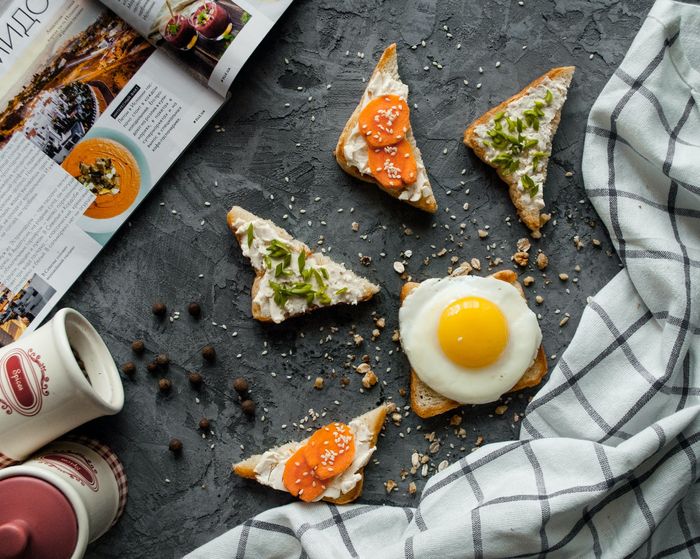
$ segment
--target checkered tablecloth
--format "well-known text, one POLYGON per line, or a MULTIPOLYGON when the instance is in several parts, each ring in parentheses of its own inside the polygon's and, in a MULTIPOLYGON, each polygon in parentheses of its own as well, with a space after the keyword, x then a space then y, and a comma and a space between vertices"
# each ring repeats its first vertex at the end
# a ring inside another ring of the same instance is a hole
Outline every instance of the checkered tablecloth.
POLYGON ((560 359, 549 380, 529 406, 519 440, 486 445, 431 478, 414 508, 357 505, 347 506, 293 504, 264 512, 190 554, 188 559, 380 557, 386 559, 481 557, 700 557, 700 547, 700 291, 700 4, 657 0, 623 62, 599 96, 589 116, 583 163, 586 190, 611 235, 625 268, 588 304, 572 343, 560 359))

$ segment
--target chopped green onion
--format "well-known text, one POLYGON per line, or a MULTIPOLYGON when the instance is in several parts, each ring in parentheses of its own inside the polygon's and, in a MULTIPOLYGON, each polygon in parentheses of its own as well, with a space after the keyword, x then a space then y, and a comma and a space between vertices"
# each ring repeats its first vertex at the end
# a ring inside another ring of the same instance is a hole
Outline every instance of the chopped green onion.
POLYGON ((254 224, 250 223, 247 230, 247 241, 249 249, 252 245, 254 237, 254 230, 253 225, 254 224))
POLYGON ((532 178, 527 175, 522 175, 521 180, 522 184, 525 190, 530 196, 532 199, 536 195, 539 189, 537 185, 532 178))
POLYGON ((550 105, 553 99, 553 95, 551 91, 552 90, 547 89, 544 98, 547 105, 550 105))

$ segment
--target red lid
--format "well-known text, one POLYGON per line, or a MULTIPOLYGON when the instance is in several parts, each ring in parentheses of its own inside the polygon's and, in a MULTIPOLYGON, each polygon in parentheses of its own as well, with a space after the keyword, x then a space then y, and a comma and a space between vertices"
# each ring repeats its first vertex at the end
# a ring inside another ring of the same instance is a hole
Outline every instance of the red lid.
POLYGON ((0 559, 67 559, 71 557, 75 549, 78 536, 78 527, 76 515, 70 502, 55 486, 38 478, 27 476, 16 476, 0 480, 0 543, 0 559))

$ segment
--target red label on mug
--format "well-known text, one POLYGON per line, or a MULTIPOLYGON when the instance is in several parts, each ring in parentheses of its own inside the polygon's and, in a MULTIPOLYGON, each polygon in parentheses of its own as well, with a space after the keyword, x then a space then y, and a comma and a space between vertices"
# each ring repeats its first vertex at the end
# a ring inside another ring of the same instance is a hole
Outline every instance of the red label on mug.
POLYGON ((3 357, 0 361, 0 408, 8 414, 15 412, 25 416, 33 416, 39 413, 42 407, 44 395, 48 395, 47 385, 48 379, 44 373, 44 366, 33 352, 28 353, 21 349, 17 349, 3 357))
POLYGON ((39 460, 67 475, 72 479, 89 488, 93 491, 98 491, 99 487, 97 476, 97 471, 88 458, 83 455, 76 452, 68 451, 61 453, 52 453, 41 456, 39 460))

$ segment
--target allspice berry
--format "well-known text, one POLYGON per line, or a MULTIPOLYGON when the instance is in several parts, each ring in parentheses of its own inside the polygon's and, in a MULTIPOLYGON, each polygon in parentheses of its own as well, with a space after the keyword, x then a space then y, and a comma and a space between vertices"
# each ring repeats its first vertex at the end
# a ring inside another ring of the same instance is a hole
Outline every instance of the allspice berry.
POLYGON ((131 377, 135 374, 136 370, 136 367, 133 362, 129 361, 122 365, 122 371, 126 376, 131 377))
POLYGON ((206 345, 201 349, 202 356, 205 360, 209 362, 213 362, 214 361, 216 357, 216 353, 214 347, 211 345, 206 345))
POLYGON ((152 311, 155 316, 161 317, 165 316, 165 315, 167 311, 166 305, 160 302, 157 302, 152 305, 152 311))
POLYGON ((247 380, 243 377, 239 377, 234 380, 233 385, 234 390, 240 394, 244 394, 248 392, 249 388, 249 384, 247 380))
POLYGON ((170 391, 172 387, 172 383, 170 379, 164 378, 160 378, 159 381, 158 386, 159 384, 159 390, 162 392, 166 392, 170 391))
POLYGON ((183 447, 183 443, 178 439, 173 437, 170 441, 168 446, 169 450, 175 454, 177 454, 181 452, 183 447))
POLYGON ((201 418, 199 422, 199 429, 203 430, 204 431, 208 431, 210 428, 210 423, 208 419, 206 418, 201 418))
POLYGON ((251 416, 255 414, 255 404, 252 400, 248 399, 246 400, 245 400, 241 403, 242 411, 247 415, 251 416))
POLYGON ((142 355, 143 354, 145 349, 145 345, 143 341, 141 340, 134 340, 131 345, 131 348, 134 353, 138 355, 142 355))
POLYGON ((167 354, 159 354, 155 359, 156 364, 159 366, 164 368, 168 366, 170 362, 169 358, 167 354))
POLYGON ((188 375, 188 379, 190 383, 193 387, 198 388, 200 387, 203 381, 203 376, 198 372, 189 372, 188 375))
POLYGON ((151 362, 147 364, 147 369, 149 373, 153 374, 157 372, 159 367, 158 368, 158 364, 155 362, 151 362))
POLYGON ((191 316, 195 318, 199 318, 201 315, 201 308, 199 304, 195 302, 193 302, 188 305, 188 312, 191 316))

